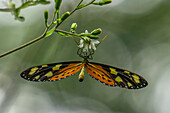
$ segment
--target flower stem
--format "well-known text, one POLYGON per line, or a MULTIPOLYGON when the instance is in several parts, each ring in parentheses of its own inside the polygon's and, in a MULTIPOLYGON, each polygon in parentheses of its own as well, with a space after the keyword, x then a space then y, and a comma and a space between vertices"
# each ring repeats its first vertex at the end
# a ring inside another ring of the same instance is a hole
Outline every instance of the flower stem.
POLYGON ((57 29, 54 31, 59 32, 70 35, 75 36, 80 38, 82 37, 78 34, 76 34, 69 32, 57 29))

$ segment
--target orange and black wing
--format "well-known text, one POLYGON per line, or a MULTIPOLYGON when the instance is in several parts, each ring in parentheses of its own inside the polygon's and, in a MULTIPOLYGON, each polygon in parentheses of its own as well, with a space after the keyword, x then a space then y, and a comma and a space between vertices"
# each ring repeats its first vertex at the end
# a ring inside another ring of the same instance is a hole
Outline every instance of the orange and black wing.
POLYGON ((127 70, 122 69, 107 65, 98 63, 91 62, 87 62, 85 65, 85 68, 86 70, 89 74, 90 75, 97 80, 103 83, 104 84, 111 86, 117 86, 130 89, 136 89, 146 87, 148 84, 146 80, 144 78, 137 74, 129 71, 127 70))
POLYGON ((37 66, 32 67, 26 70, 21 73, 21 77, 27 80, 31 81, 35 81, 39 82, 40 81, 53 81, 60 80, 67 77, 72 75, 76 73, 82 68, 84 64, 83 64, 79 61, 73 61, 71 62, 64 62, 58 63, 48 64, 37 66))

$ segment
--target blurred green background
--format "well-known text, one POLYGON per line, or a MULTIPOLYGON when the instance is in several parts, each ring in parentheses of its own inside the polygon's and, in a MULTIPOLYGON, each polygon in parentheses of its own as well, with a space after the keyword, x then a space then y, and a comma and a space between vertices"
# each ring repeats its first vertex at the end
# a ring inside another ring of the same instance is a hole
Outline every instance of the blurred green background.
MULTIPOLYGON (((146 88, 135 90, 131 90, 115 87, 108 87, 93 79, 85 72, 85 79, 81 84, 78 80, 78 74, 60 81, 54 82, 40 82, 38 83, 26 81, 20 77, 20 73, 24 70, 32 66, 58 62, 83 60, 76 54, 77 50, 77 46, 71 38, 62 37, 55 33, 51 36, 32 45, 0 59, 0 113, 70 113, 68 112, 77 113, 160 113, 170 113, 170 53, 170 0, 113 0, 112 4, 101 7, 95 6, 91 6, 76 12, 59 28, 61 29, 69 31, 70 25, 75 21, 78 25, 78 33, 84 32, 86 30, 91 31, 97 28, 102 28, 103 32, 100 36, 101 38, 108 34, 108 36, 96 50, 93 61, 115 66, 133 71, 145 77, 149 84, 146 88)), ((50 11, 50 18, 52 17, 54 4, 52 0, 51 5, 42 5, 27 8, 21 11, 21 15, 26 18, 25 22, 21 22, 14 20, 13 16, 9 13, 0 12, 0 54, 23 44, 33 39, 42 34, 45 28, 44 24, 43 13, 46 8, 50 11)), ((78 0, 63 0, 61 13, 72 10, 77 4, 78 0)), ((5 7, 0 0, 0 8, 5 7)), ((16 3, 20 4, 20 0, 16 3)))

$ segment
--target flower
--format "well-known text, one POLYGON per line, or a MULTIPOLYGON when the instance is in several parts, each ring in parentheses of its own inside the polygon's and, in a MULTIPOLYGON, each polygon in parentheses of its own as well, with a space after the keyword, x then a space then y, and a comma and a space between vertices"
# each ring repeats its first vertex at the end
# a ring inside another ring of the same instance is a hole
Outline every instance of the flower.
MULTIPOLYGON (((96 50, 96 45, 100 43, 99 41, 95 39, 91 39, 86 36, 83 36, 81 40, 80 38, 80 43, 78 47, 83 49, 84 50, 82 51, 87 53, 89 50, 90 49, 96 50)), ((87 29, 85 32, 86 33, 88 33, 87 29)))

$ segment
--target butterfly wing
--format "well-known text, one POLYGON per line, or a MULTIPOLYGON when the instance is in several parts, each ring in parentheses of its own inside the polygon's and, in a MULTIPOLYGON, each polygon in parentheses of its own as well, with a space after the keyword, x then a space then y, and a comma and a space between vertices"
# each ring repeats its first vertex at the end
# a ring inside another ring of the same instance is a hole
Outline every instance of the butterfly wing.
POLYGON ((70 62, 65 62, 49 64, 37 66, 32 67, 26 70, 21 73, 21 77, 27 80, 32 81, 53 81, 60 80, 67 77, 72 75, 76 73, 82 68, 84 64, 79 61, 74 61, 70 62))
POLYGON ((85 65, 85 68, 86 70, 89 74, 90 75, 97 80, 107 85, 112 86, 117 86, 130 89, 136 89, 146 87, 148 84, 146 80, 141 76, 135 73, 131 72, 127 70, 122 69, 107 65, 98 63, 91 62, 87 62, 85 65))

